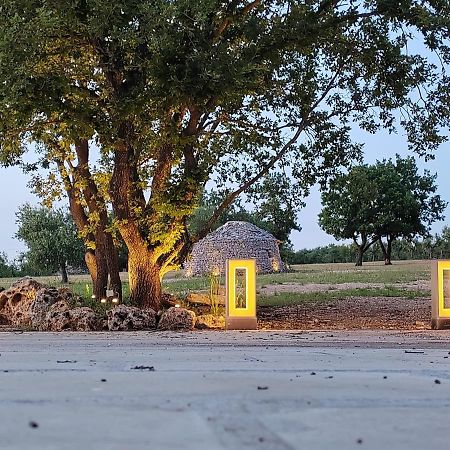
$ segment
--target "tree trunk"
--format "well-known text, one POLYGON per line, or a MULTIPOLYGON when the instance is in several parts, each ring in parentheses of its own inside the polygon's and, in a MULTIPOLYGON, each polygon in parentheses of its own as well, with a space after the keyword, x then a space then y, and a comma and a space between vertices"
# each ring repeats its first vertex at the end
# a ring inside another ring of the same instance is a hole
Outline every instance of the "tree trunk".
POLYGON ((358 246, 357 258, 355 266, 362 266, 363 264, 364 246, 358 246))
POLYGON ((361 243, 358 243, 358 241, 356 237, 354 235, 353 240, 354 242, 357 247, 357 253, 356 264, 354 264, 358 267, 363 265, 363 256, 368 247, 366 247, 367 241, 367 236, 362 234, 361 237, 361 243))
POLYGON ((384 245, 381 238, 379 238, 379 243, 381 250, 383 254, 385 265, 392 265, 391 259, 392 247, 392 240, 388 236, 387 241, 387 245, 384 245))
POLYGON ((60 268, 61 280, 64 284, 68 283, 68 277, 67 270, 65 262, 63 263, 61 263, 60 268))
POLYGON ((104 234, 103 230, 98 229, 95 234, 95 257, 97 278, 94 283, 94 293, 97 299, 101 299, 106 297, 106 292, 108 285, 108 270, 106 253, 106 249, 104 239, 104 234))
MULTIPOLYGON (((101 279, 99 284, 98 275, 97 259, 94 250, 88 249, 85 254, 85 261, 90 275, 92 280, 93 288, 93 294, 96 298, 100 299, 106 297, 106 289, 103 285, 103 279, 101 279)), ((103 277, 103 271, 101 271, 101 276, 103 277)))
POLYGON ((389 239, 387 245, 386 250, 385 261, 385 265, 392 265, 391 259, 392 249, 392 241, 390 240, 389 239))
POLYGON ((160 276, 160 268, 156 265, 151 263, 149 253, 146 249, 130 248, 128 264, 128 269, 130 288, 130 300, 133 305, 146 309, 151 309, 158 311, 160 306, 162 291, 160 276))
POLYGON ((98 214, 99 221, 96 225, 95 237, 96 245, 100 252, 101 263, 106 266, 101 269, 106 271, 106 285, 113 291, 115 296, 122 300, 122 284, 120 279, 118 253, 112 237, 110 233, 106 231, 109 224, 108 215, 105 200, 100 194, 96 183, 92 176, 89 167, 89 144, 86 139, 76 144, 76 150, 78 161, 77 171, 81 176, 87 182, 82 191, 87 203, 87 206, 90 214, 98 214))
POLYGON ((108 270, 110 280, 110 287, 114 292, 121 303, 123 294, 122 291, 122 283, 120 277, 120 271, 119 262, 118 251, 114 244, 111 234, 106 232, 105 235, 105 244, 106 258, 108 270))
POLYGON ((93 282, 94 283, 97 278, 97 269, 95 255, 93 250, 88 249, 85 254, 85 260, 87 268, 93 282))

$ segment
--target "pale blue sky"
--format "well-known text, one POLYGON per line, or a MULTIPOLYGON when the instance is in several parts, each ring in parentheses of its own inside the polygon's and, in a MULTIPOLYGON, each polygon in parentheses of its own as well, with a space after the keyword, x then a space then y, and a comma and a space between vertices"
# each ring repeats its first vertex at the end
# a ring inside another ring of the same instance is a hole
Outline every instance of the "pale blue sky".
MULTIPOLYGON (((0 168, 0 210, 2 214, 0 225, 0 252, 5 251, 10 259, 17 256, 25 247, 13 237, 16 231, 15 213, 20 205, 26 202, 37 204, 38 200, 34 195, 30 194, 27 184, 28 179, 18 168, 0 168)), ((311 194, 306 200, 307 205, 301 212, 299 217, 302 228, 302 232, 294 232, 292 238, 295 249, 310 248, 335 242, 334 238, 323 232, 317 224, 317 216, 321 210, 320 195, 317 189, 313 189, 311 194)), ((393 157, 398 153, 403 156, 408 155, 406 138, 401 135, 389 135, 384 132, 373 135, 358 131, 354 131, 355 138, 365 143, 365 162, 372 163, 379 159, 393 157)), ((450 143, 445 143, 436 154, 436 160, 427 162, 422 159, 418 158, 418 164, 421 169, 428 169, 433 173, 438 173, 439 192, 445 200, 450 201, 450 143)), ((447 207, 446 214, 447 218, 446 222, 436 223, 433 227, 433 232, 439 232, 445 223, 450 224, 450 207, 447 207)))

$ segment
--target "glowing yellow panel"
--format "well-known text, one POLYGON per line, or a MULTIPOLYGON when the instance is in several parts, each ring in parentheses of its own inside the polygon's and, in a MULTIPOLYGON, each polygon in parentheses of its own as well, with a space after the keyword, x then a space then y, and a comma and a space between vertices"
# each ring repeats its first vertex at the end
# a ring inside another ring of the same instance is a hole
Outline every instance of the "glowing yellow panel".
POLYGON ((256 317, 256 263, 255 259, 248 259, 244 260, 227 260, 226 285, 227 299, 226 308, 227 317, 256 317))
POLYGON ((450 317, 450 261, 438 261, 438 287, 437 285, 438 294, 439 316, 442 317, 450 317))

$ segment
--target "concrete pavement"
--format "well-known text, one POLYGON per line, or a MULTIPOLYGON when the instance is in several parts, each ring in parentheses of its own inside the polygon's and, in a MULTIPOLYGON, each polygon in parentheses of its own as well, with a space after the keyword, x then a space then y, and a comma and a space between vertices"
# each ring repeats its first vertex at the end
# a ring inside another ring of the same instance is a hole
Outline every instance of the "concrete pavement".
POLYGON ((222 449, 374 449, 448 449, 450 437, 450 332, 283 332, 256 332, 130 333, 0 333, 0 449, 17 449, 222 449))

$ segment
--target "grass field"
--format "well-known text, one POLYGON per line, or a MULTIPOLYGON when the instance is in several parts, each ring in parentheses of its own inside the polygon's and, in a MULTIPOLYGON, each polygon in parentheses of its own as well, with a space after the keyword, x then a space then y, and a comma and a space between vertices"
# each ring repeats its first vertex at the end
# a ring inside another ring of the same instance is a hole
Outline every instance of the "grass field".
MULTIPOLYGON (((407 298, 429 296, 430 292, 426 284, 430 278, 431 261, 402 261, 395 263, 391 266, 384 266, 382 262, 368 263, 361 267, 343 263, 327 264, 299 265, 292 267, 292 272, 285 273, 258 275, 257 280, 257 287, 259 291, 264 290, 264 294, 258 293, 258 304, 268 306, 292 305, 305 302, 357 296, 362 297, 403 297, 407 298), (332 285, 336 287, 340 285, 358 283, 358 288, 351 287, 342 289, 335 289, 329 286, 319 291, 315 290, 310 292, 275 292, 277 286, 289 285, 294 291, 297 286, 320 285, 332 285), (405 285, 417 282, 423 282, 424 287, 417 289, 405 285), (273 288, 274 292, 269 294, 266 293, 268 287, 273 288)), ((168 274, 163 282, 164 291, 174 294, 182 298, 190 292, 209 292, 209 277, 190 278, 184 278, 182 272, 168 274)), ((70 278, 69 288, 75 293, 85 299, 87 303, 92 303, 91 297, 92 291, 89 275, 77 275, 70 278)), ((36 277, 40 282, 54 286, 62 286, 57 276, 51 277, 36 277)), ((0 279, 0 286, 8 288, 16 279, 0 279)), ((124 283, 124 298, 128 296, 127 274, 125 272, 122 276, 124 283)))

